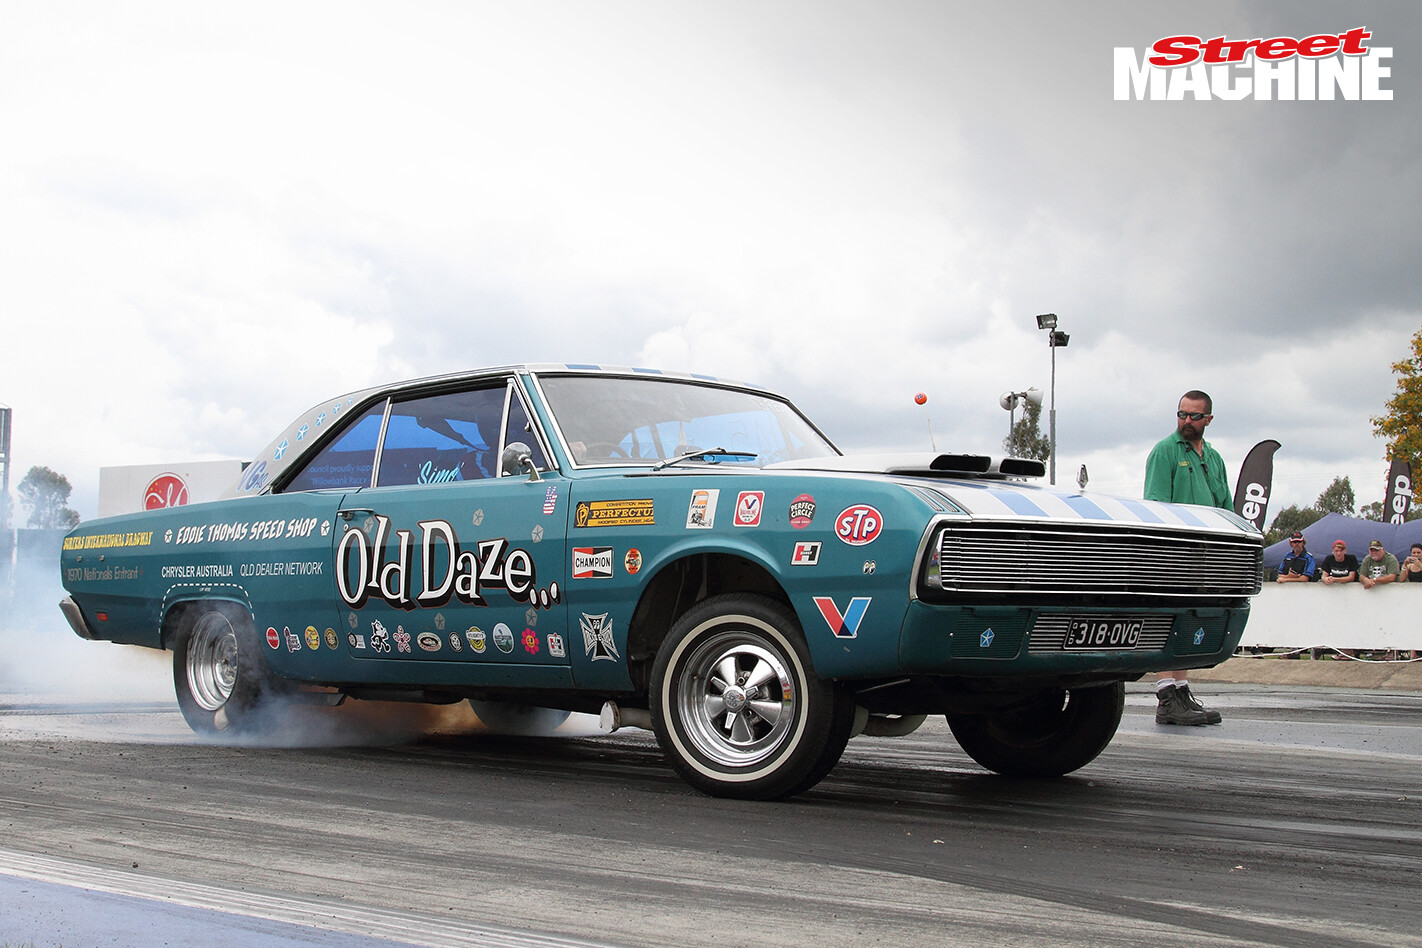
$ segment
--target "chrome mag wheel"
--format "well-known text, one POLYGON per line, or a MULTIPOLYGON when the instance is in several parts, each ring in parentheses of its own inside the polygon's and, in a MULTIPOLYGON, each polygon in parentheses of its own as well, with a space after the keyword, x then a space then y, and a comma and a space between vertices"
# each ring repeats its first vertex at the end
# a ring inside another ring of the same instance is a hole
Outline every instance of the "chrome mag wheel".
POLYGON ((201 617, 193 628, 188 644, 185 666, 190 692, 195 703, 205 711, 214 712, 224 706, 231 696, 238 676, 239 658, 239 646, 237 634, 228 618, 220 612, 209 612, 201 617))
POLYGON ((734 630, 720 633, 700 645, 688 658, 676 689, 677 712, 685 723, 687 738, 710 760, 730 768, 752 767, 775 753, 787 741, 796 716, 798 693, 782 656, 766 647, 754 632, 734 630))

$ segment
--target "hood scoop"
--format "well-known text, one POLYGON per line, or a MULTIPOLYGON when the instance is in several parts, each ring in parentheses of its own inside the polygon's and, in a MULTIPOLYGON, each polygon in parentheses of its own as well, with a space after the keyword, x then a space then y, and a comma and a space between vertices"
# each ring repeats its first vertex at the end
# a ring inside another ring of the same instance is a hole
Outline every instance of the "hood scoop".
POLYGON ((812 470, 881 473, 926 477, 968 477, 988 479, 1037 478, 1045 476, 1045 464, 1041 461, 1008 457, 995 461, 986 455, 910 453, 828 457, 781 462, 765 466, 769 470, 812 470))

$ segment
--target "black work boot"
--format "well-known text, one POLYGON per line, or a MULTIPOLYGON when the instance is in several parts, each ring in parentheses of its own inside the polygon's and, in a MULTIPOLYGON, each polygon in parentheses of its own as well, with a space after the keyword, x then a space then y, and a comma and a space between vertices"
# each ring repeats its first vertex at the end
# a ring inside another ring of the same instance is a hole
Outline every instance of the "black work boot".
POLYGON ((1186 705, 1195 710, 1204 712, 1207 718, 1206 723, 1211 725, 1220 724, 1223 716, 1217 711, 1206 707, 1193 696, 1189 689, 1188 684, 1182 684, 1177 687, 1179 692, 1186 705))
POLYGON ((1200 726, 1208 724, 1208 717, 1204 711, 1197 711, 1186 703, 1176 685, 1157 690, 1158 705, 1155 718, 1156 724, 1200 726))

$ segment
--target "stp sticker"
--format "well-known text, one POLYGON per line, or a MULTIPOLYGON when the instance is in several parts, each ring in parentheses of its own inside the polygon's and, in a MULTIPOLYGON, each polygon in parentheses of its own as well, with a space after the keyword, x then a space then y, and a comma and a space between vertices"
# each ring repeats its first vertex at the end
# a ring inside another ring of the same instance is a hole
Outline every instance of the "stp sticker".
POLYGON ((266 631, 266 640, 269 647, 275 650, 280 648, 282 641, 281 636, 274 627, 269 627, 266 631))
POLYGON ((756 527, 760 525, 764 498, 764 491, 743 491, 738 494, 733 522, 735 527, 756 527))
POLYGON ((842 614, 831 597, 813 597, 814 602, 835 636, 839 638, 854 638, 871 601, 871 597, 853 597, 842 614))
POLYGON ((812 542, 798 542, 794 544, 792 555, 791 565, 804 566, 814 566, 818 564, 821 550, 821 542, 816 541, 812 542))
POLYGON ((873 542, 880 534, 883 522, 880 512, 873 506, 860 504, 848 507, 837 516, 835 523, 836 535, 844 542, 852 546, 862 546, 873 542))
POLYGON ((638 549, 633 548, 628 550, 624 558, 624 568, 628 575, 635 575, 640 571, 642 564, 642 555, 638 549))

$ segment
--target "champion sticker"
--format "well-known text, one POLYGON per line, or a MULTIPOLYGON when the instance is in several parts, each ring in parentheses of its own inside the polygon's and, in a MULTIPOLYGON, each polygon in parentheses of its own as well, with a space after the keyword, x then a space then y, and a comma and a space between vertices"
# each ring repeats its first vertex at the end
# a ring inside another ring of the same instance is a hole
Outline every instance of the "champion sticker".
POLYGON ((583 547, 572 549, 572 579, 612 578, 613 574, 613 547, 583 547))

